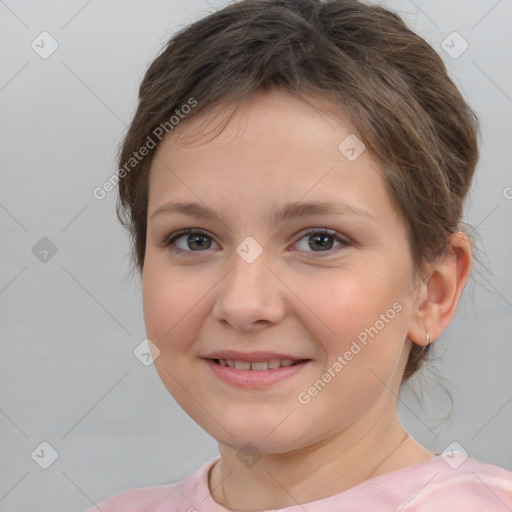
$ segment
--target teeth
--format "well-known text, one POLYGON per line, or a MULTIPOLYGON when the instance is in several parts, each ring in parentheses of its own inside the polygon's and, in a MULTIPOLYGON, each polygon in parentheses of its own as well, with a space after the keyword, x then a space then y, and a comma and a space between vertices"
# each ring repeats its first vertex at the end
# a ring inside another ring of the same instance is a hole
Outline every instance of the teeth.
POLYGON ((251 369, 260 371, 261 370, 266 370, 268 369, 268 365, 267 361, 263 361, 265 362, 257 362, 251 363, 251 369))
POLYGON ((248 370, 251 369, 251 363, 242 361, 235 360, 235 368, 238 369, 248 370))
POLYGON ((298 362, 290 360, 285 360, 271 359, 267 361, 257 362, 250 363, 250 362, 226 359, 218 359, 220 365, 225 367, 229 367, 243 370, 247 370, 262 371, 269 369, 276 369, 282 367, 288 367, 293 365, 298 362))

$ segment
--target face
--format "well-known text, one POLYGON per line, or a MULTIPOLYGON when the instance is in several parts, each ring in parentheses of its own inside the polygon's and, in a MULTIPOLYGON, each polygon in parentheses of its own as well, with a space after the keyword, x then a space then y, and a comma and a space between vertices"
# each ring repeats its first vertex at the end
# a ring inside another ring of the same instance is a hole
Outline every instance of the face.
POLYGON ((146 255, 143 273, 143 303, 147 335, 160 352, 154 364, 165 386, 183 409, 220 443, 239 449, 249 441, 265 453, 282 453, 311 445, 371 416, 381 415, 393 408, 410 345, 407 336, 414 308, 411 280, 413 270, 405 223, 393 206, 385 187, 381 167, 356 142, 351 124, 287 92, 256 93, 240 107, 218 135, 197 136, 208 117, 190 119, 177 133, 197 135, 187 142, 172 134, 159 145, 150 173, 146 255), (338 209, 307 208, 302 203, 333 203, 338 209), (172 208, 169 203, 198 203, 200 208, 172 208), (207 208, 214 216, 202 216, 207 208), (293 209, 284 209, 291 203, 297 203, 293 209))

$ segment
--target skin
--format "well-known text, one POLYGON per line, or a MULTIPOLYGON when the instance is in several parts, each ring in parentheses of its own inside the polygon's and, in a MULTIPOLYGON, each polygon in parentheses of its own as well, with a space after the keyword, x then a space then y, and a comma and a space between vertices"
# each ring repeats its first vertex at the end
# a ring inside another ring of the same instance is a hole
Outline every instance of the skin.
POLYGON ((415 280, 405 224, 386 191, 381 168, 366 150, 354 161, 349 161, 337 147, 354 130, 347 120, 318 101, 314 105, 286 91, 255 93, 212 136, 210 122, 217 119, 210 111, 182 123, 158 147, 150 173, 146 254, 143 275, 144 314, 147 336, 161 350, 154 364, 163 383, 185 412, 218 441, 221 458, 209 474, 211 497, 225 508, 243 511, 282 508, 331 496, 376 476, 430 460, 434 455, 407 435, 396 415, 397 398, 411 343, 426 345, 426 328, 432 341, 439 337, 452 318, 471 267, 471 245, 463 233, 452 235, 449 254, 430 268, 425 280, 415 280), (278 351, 313 360, 300 373, 265 390, 235 388, 220 381, 200 357, 220 349, 278 351), (307 405, 298 402, 298 393, 309 389, 361 333, 397 302, 403 307, 307 405), (373 215, 373 220, 350 214, 315 214, 274 223, 269 216, 270 209, 292 201, 329 200, 349 202, 373 215), (167 201, 196 201, 218 212, 220 220, 198 219, 175 211, 151 215, 167 201), (162 244, 170 235, 185 227, 202 230, 207 236, 204 248, 183 236, 167 247, 162 244), (250 235, 264 250, 251 264, 242 259, 235 249, 250 235), (253 466, 242 463, 239 450, 250 441, 262 456, 253 466), (347 239, 347 245, 328 236, 325 249, 311 230, 329 228, 347 239))

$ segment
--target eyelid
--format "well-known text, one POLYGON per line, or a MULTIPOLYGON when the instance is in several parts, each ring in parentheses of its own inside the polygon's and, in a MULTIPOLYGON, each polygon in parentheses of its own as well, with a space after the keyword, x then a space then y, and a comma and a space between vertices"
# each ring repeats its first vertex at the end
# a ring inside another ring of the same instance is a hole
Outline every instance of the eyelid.
POLYGON ((208 252, 206 251, 188 251, 182 250, 176 247, 171 248, 174 241, 184 236, 192 234, 198 234, 203 235, 211 239, 216 243, 214 237, 204 230, 199 228, 185 228, 172 233, 164 239, 160 245, 162 247, 170 250, 175 253, 184 254, 199 254, 202 252, 208 252))
MULTIPOLYGON (((345 247, 354 245, 354 242, 347 236, 333 229, 325 228, 306 228, 298 233, 296 240, 292 245, 295 245, 304 238, 308 236, 319 235, 329 235, 336 241, 340 242, 343 245, 324 251, 305 251, 311 254, 315 257, 326 257, 336 254, 345 247)), ((298 250, 298 252, 304 252, 304 251, 298 250)))
MULTIPOLYGON (((344 247, 354 245, 354 242, 348 237, 332 229, 324 228, 305 228, 299 232, 293 245, 297 244, 301 240, 307 236, 320 235, 328 235, 343 245, 324 251, 307 251, 315 257, 326 257, 334 254, 344 247)), ((186 235, 195 234, 203 235, 209 238, 215 242, 215 238, 206 231, 200 228, 185 228, 172 233, 164 239, 160 246, 168 249, 175 253, 188 255, 199 254, 208 252, 208 250, 202 251, 193 251, 183 250, 176 247, 171 248, 174 241, 186 235)), ((299 249, 298 252, 305 252, 299 249)))

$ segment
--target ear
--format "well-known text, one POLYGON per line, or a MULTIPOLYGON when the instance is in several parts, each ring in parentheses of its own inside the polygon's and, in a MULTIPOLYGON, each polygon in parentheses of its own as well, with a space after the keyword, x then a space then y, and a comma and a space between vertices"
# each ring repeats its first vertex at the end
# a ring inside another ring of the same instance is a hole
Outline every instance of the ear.
POLYGON ((408 332, 408 338, 417 345, 427 345, 439 337, 450 322, 455 314, 459 299, 469 276, 472 257, 471 244, 467 236, 461 232, 455 232, 450 238, 447 253, 441 260, 432 265, 429 277, 420 286, 420 291, 417 295, 417 301, 414 306, 416 311, 408 332), (426 331, 430 334, 430 341, 427 340, 426 331))

